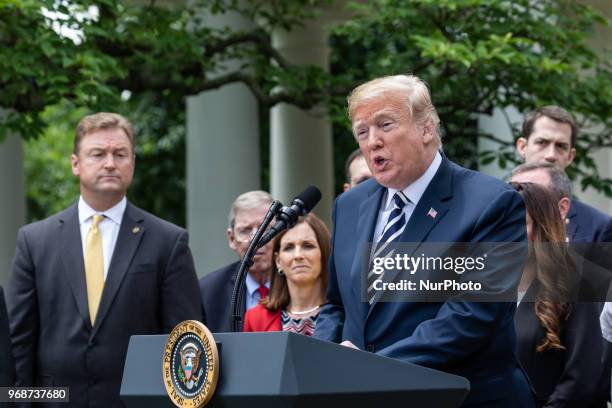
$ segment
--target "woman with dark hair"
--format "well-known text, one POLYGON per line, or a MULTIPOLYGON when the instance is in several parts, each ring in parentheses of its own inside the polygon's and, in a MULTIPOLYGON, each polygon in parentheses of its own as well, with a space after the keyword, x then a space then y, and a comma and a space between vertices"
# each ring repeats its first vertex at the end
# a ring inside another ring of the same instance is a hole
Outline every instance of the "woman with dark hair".
POLYGON ((296 226, 279 234, 273 245, 274 264, 268 297, 261 300, 259 304, 245 314, 244 332, 279 331, 287 331, 313 336, 320 307, 324 304, 328 278, 328 261, 331 249, 330 233, 324 222, 312 213, 299 219, 296 226))
POLYGON ((517 333, 517 352, 519 360, 530 380, 536 394, 538 407, 587 407, 593 400, 601 370, 602 342, 599 335, 598 316, 598 303, 581 303, 571 302, 576 298, 579 281, 574 262, 565 241, 565 227, 555 196, 544 187, 531 183, 511 183, 524 199, 527 212, 527 232, 530 249, 527 262, 519 286, 519 304, 515 317, 515 325, 517 333))

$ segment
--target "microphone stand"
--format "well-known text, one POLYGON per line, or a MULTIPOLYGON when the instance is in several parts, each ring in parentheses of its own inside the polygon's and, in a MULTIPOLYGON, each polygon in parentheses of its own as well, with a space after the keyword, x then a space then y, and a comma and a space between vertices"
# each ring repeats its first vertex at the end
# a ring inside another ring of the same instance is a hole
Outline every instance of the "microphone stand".
POLYGON ((240 324, 242 320, 242 312, 240 306, 243 301, 243 291, 246 275, 253 264, 253 258, 259 246, 258 244, 267 228, 270 223, 280 210, 282 206, 281 202, 275 200, 271 205, 262 223, 259 227, 251 241, 247 250, 241 261, 236 277, 231 300, 231 328, 232 332, 237 332, 241 331, 240 324))

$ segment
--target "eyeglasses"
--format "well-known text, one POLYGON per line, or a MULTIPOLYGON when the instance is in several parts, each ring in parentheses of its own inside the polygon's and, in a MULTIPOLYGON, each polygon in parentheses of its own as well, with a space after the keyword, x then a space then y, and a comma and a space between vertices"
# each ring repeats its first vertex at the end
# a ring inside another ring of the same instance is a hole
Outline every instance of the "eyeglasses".
MULTIPOLYGON (((234 240, 240 243, 250 242, 255 235, 259 227, 259 225, 255 226, 248 226, 240 228, 234 228, 234 240)), ((267 229, 263 233, 267 232, 272 228, 270 224, 267 229)))
POLYGON ((244 227, 239 229, 235 229, 234 232, 234 237, 237 242, 242 243, 248 242, 254 237, 258 227, 252 226, 250 227, 244 227))

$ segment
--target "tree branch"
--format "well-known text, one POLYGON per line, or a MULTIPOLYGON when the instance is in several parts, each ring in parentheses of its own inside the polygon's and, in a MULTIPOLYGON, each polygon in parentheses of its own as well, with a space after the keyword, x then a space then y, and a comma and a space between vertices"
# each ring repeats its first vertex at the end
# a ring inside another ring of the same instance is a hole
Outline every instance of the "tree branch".
POLYGON ((487 133, 483 133, 479 132, 477 136, 486 139, 493 141, 503 146, 509 146, 513 145, 513 143, 502 139, 495 136, 487 133))
POLYGON ((224 51, 228 48, 232 46, 244 43, 252 43, 256 45, 258 49, 268 56, 284 69, 290 68, 291 64, 272 46, 269 36, 263 31, 258 29, 248 32, 243 32, 234 34, 226 38, 217 40, 210 45, 206 46, 203 56, 205 58, 212 58, 214 55, 224 51))

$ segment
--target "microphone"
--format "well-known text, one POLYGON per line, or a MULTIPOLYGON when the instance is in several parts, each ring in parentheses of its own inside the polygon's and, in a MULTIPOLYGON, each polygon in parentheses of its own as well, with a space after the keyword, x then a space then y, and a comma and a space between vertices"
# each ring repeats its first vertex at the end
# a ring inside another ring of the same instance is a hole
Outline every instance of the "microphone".
POLYGON ((299 217, 307 214, 314 208, 321 198, 321 192, 316 186, 309 186, 294 198, 290 206, 283 206, 276 216, 276 222, 267 233, 263 236, 258 245, 258 247, 262 247, 283 230, 291 228, 297 223, 299 217))

